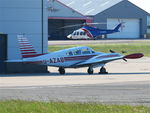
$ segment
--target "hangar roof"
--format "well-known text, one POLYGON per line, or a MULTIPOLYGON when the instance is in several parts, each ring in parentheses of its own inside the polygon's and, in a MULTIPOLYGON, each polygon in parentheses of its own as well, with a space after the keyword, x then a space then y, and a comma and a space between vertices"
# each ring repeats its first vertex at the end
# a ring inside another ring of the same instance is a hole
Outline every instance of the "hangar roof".
POLYGON ((95 15, 113 6, 122 1, 124 0, 57 0, 68 6, 69 7, 70 7, 83 14, 84 15, 91 15, 89 16, 95 15))

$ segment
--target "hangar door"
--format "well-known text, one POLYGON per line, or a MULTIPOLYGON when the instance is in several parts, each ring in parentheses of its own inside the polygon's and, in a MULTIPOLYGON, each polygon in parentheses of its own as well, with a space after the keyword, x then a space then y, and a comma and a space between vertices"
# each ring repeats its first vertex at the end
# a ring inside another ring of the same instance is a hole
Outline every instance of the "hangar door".
POLYGON ((107 35, 107 38, 140 38, 140 20, 138 19, 107 19, 107 29, 112 29, 118 24, 120 23, 118 22, 125 22, 119 30, 120 32, 115 33, 107 35))
POLYGON ((66 19, 49 19, 48 22, 48 35, 49 35, 48 39, 51 40, 67 40, 67 39, 66 37, 75 30, 81 27, 81 26, 72 27, 63 29, 59 29, 62 27, 69 25, 73 25, 85 23, 85 20, 78 20, 70 19, 72 20, 66 19))
POLYGON ((6 63, 3 61, 7 60, 7 35, 3 34, 0 34, 0 73, 5 73, 6 71, 6 63))

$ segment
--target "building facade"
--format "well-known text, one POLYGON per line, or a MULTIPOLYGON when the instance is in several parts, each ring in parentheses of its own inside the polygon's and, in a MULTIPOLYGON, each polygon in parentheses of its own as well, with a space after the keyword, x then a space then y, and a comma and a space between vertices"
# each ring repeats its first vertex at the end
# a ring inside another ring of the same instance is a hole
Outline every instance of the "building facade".
POLYGON ((106 23, 106 25, 102 25, 96 26, 103 29, 112 29, 118 24, 121 22, 123 22, 124 23, 122 27, 120 28, 120 32, 112 34, 106 35, 105 38, 112 39, 124 39, 122 38, 135 39, 144 38, 147 33, 147 16, 149 16, 150 14, 138 7, 134 4, 130 2, 130 0, 91 0, 82 1, 76 0, 70 0, 72 1, 66 0, 58 0, 60 1, 68 7, 75 10, 84 16, 93 18, 93 22, 99 22, 106 23))
MULTIPOLYGON (((47 43, 48 31, 47 27, 48 23, 47 9, 45 8, 47 5, 47 0, 0 0, 0 32, 7 34, 8 38, 7 45, 7 51, 8 60, 17 59, 21 59, 21 56, 18 42, 17 37, 17 35, 22 34, 24 34, 28 39, 39 54, 47 53, 48 44, 47 43)), ((41 67, 28 65, 27 66, 24 64, 18 63, 14 65, 15 64, 11 63, 7 65, 8 67, 8 72, 31 72, 46 71, 46 69, 47 68, 39 66, 41 67)))
POLYGON ((102 22, 102 21, 107 23, 107 26, 104 26, 108 29, 109 29, 113 28, 116 24, 120 22, 124 22, 123 26, 120 30, 120 32, 112 34, 107 35, 107 38, 131 38, 129 39, 136 38, 134 39, 140 38, 144 38, 144 36, 147 32, 147 17, 149 14, 143 10, 136 6, 130 2, 126 0, 124 0, 119 3, 109 8, 102 12, 95 15, 94 17, 94 21, 98 22, 102 22))
POLYGON ((49 40, 66 40, 67 35, 73 32, 73 30, 77 29, 78 27, 71 28, 59 29, 65 26, 77 24, 81 24, 87 22, 91 22, 92 20, 91 18, 87 17, 75 10, 69 7, 60 0, 49 0, 47 8, 48 10, 48 30, 49 40))

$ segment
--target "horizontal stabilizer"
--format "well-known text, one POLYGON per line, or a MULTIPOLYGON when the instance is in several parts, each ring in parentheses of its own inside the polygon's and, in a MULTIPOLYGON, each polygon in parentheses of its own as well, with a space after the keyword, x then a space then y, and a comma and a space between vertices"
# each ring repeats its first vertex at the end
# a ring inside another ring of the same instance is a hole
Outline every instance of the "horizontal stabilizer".
POLYGON ((18 62, 23 62, 23 60, 7 60, 4 62, 15 62, 13 63, 18 62))

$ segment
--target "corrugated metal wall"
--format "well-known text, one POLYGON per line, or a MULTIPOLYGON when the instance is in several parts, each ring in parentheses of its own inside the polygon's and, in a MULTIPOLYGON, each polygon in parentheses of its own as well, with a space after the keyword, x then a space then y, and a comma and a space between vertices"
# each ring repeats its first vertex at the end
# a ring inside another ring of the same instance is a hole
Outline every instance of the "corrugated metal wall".
POLYGON ((150 16, 148 16, 147 19, 147 34, 148 32, 150 36, 150 16))
POLYGON ((20 52, 18 48, 17 36, 18 34, 22 34, 24 33, 31 42, 35 48, 36 48, 38 53, 41 53, 42 51, 42 36, 43 38, 44 52, 47 52, 47 36, 48 32, 47 28, 48 20, 47 9, 45 8, 47 4, 47 0, 43 0, 43 21, 42 18, 42 0, 0 0, 0 12, 1 10, 0 17, 0 27, 0 32, 4 32, 4 33, 8 34, 8 59, 19 59, 20 57, 20 52), (43 28, 43 34, 42 31, 42 23, 44 27, 43 28), (15 51, 15 55, 14 53, 15 51))
MULTIPOLYGON (((47 53, 48 49, 48 42, 47 44, 48 38, 48 16, 46 7, 47 5, 47 0, 0 0, 0 32, 2 32, 8 34, 8 60, 15 59, 21 59, 20 51, 18 42, 17 37, 17 35, 21 34, 25 34, 25 35, 29 40, 32 44, 35 49, 36 49, 37 53, 41 54, 42 52, 47 53)), ((45 66, 33 66, 26 64, 27 65, 20 63, 9 63, 9 65, 7 65, 7 71, 11 73, 22 72, 47 72, 47 67, 45 66)))

